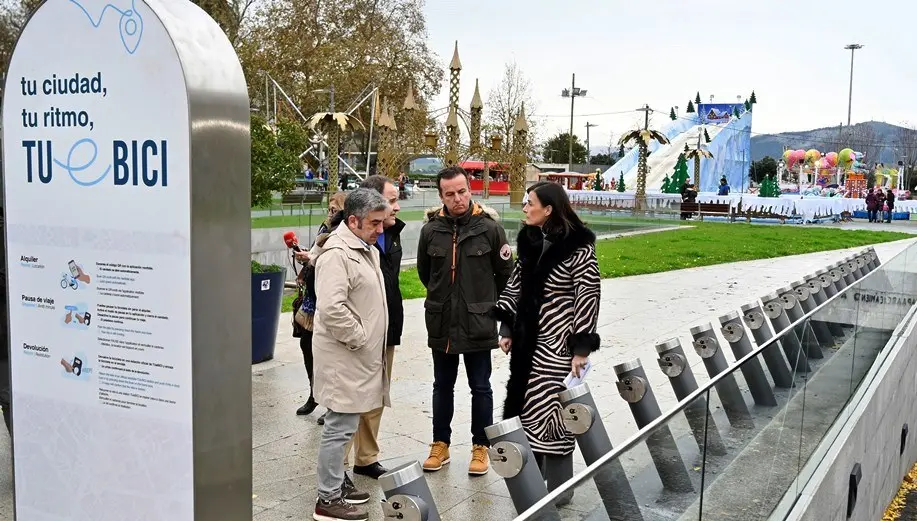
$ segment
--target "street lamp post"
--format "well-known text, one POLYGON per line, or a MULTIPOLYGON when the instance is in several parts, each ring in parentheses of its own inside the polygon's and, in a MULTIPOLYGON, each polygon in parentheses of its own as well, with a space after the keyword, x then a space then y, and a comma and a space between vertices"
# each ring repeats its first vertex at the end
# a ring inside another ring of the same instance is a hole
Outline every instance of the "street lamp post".
POLYGON ((854 59, 854 54, 856 50, 863 48, 863 45, 858 44, 854 43, 855 44, 849 44, 843 48, 851 51, 850 81, 849 86, 848 109, 848 129, 851 125, 852 105, 852 91, 853 81, 854 59))
POLYGON ((591 164, 591 159, 590 136, 590 128, 597 127, 597 124, 592 124, 587 121, 586 126, 586 139, 587 157, 587 161, 586 159, 587 164, 591 164))
POLYGON ((568 144, 568 171, 572 171, 573 157, 573 130, 574 106, 575 98, 584 96, 587 94, 587 90, 578 88, 575 85, 575 72, 572 76, 571 87, 570 89, 563 89, 561 95, 565 98, 569 97, 571 100, 570 125, 568 144))

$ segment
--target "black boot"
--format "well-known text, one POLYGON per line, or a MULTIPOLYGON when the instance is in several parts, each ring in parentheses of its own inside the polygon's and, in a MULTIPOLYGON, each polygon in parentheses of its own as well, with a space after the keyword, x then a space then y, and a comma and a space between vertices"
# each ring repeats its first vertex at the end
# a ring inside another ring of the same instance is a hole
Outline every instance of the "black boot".
MULTIPOLYGON (((573 478, 573 454, 562 455, 545 454, 542 472, 547 482, 547 487, 549 492, 558 488, 568 481, 573 478)), ((559 497, 555 502, 555 506, 565 506, 571 502, 574 494, 574 490, 570 489, 559 497)))
POLYGON ((316 408, 318 404, 311 395, 306 403, 299 408, 296 412, 297 415, 308 415, 312 413, 316 408))

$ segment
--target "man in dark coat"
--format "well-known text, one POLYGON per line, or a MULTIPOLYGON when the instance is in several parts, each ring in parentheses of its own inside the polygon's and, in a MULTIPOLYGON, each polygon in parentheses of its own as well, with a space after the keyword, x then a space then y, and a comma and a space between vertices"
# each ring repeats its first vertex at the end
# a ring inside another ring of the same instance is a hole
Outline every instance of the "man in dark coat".
MULTIPOLYGON (((368 176, 361 184, 361 188, 376 190, 388 201, 392 208, 392 213, 385 221, 383 225, 384 230, 374 246, 380 253, 380 264, 385 286, 388 315, 388 325, 386 347, 386 362, 388 378, 391 378, 395 347, 400 344, 404 320, 402 296, 399 281, 401 262, 403 253, 400 235, 406 224, 395 216, 400 209, 398 204, 399 192, 392 179, 379 175, 368 176)), ((378 409, 362 414, 357 431, 345 451, 345 463, 348 463, 351 447, 355 447, 354 473, 363 475, 376 479, 388 471, 379 462, 379 453, 378 436, 383 408, 378 409)))
POLYGON ((472 395, 471 427, 472 435, 472 457, 468 472, 472 475, 482 475, 488 473, 487 438, 483 429, 493 423, 493 395, 490 382, 491 370, 491 351, 497 347, 497 325, 490 312, 512 273, 512 251, 495 211, 472 201, 468 175, 461 167, 449 167, 438 173, 437 186, 443 205, 429 210, 418 244, 417 265, 419 278, 428 291, 424 306, 429 346, 432 350, 434 375, 433 396, 433 441, 430 454, 422 467, 428 471, 437 471, 450 461, 451 426, 454 410, 454 387, 457 377, 460 354, 463 359, 472 395))

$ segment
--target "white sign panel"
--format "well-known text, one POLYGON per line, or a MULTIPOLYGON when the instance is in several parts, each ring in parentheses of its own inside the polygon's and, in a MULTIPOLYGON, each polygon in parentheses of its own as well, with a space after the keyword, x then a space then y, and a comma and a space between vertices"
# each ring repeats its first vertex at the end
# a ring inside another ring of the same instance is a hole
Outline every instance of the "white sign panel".
POLYGON ((48 0, 26 25, 10 62, 3 99, 4 210, 7 233, 17 521, 192 520, 193 514, 190 287, 189 130, 188 99, 181 65, 170 36, 148 5, 141 0, 48 0))

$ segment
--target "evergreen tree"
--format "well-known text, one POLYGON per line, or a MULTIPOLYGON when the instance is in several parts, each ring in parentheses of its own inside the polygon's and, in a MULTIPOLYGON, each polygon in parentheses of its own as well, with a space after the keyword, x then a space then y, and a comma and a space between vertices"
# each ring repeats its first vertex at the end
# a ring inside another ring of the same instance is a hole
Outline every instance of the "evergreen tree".
POLYGON ((664 193, 669 193, 670 187, 670 182, 669 177, 667 174, 664 178, 661 188, 661 192, 664 193))
POLYGON ((603 177, 601 174, 597 174, 594 181, 594 185, 593 190, 596 191, 603 191, 604 187, 603 184, 603 177))
POLYGON ((751 95, 750 100, 749 100, 751 104, 756 104, 757 102, 756 96, 754 91, 752 91, 751 95))
POLYGON ((689 100, 686 111, 686 113, 695 113, 695 107, 692 101, 689 100))
POLYGON ((759 188, 759 196, 764 197, 779 197, 780 191, 778 183, 776 179, 773 175, 768 175, 762 182, 759 188))
POLYGON ((620 143, 618 154, 618 159, 620 159, 624 157, 625 153, 625 151, 623 143, 621 145, 620 143))
POLYGON ((745 109, 746 111, 750 111, 751 110, 751 106, 750 101, 746 99, 744 103, 745 109))
POLYGON ((626 189, 624 180, 623 176, 623 172, 621 172, 619 176, 619 179, 617 185, 617 191, 620 192, 625 192, 626 189))
POLYGON ((737 118, 740 118, 741 116, 738 110, 738 108, 736 105, 734 108, 733 116, 737 118))
POLYGON ((677 118, 673 107, 670 110, 670 117, 672 120, 676 120, 677 118))
POLYGON ((684 148, 684 152, 688 152, 690 150, 687 143, 686 143, 684 148))
POLYGON ((695 101, 696 104, 700 104, 702 103, 701 98, 699 92, 698 92, 696 96, 695 101))
POLYGON ((704 132, 703 133, 706 143, 710 143, 712 141, 710 137, 706 128, 704 128, 704 132))
POLYGON ((674 173, 673 173, 668 185, 668 191, 665 193, 680 193, 681 187, 688 179, 688 166, 685 154, 680 154, 678 158, 674 173))

